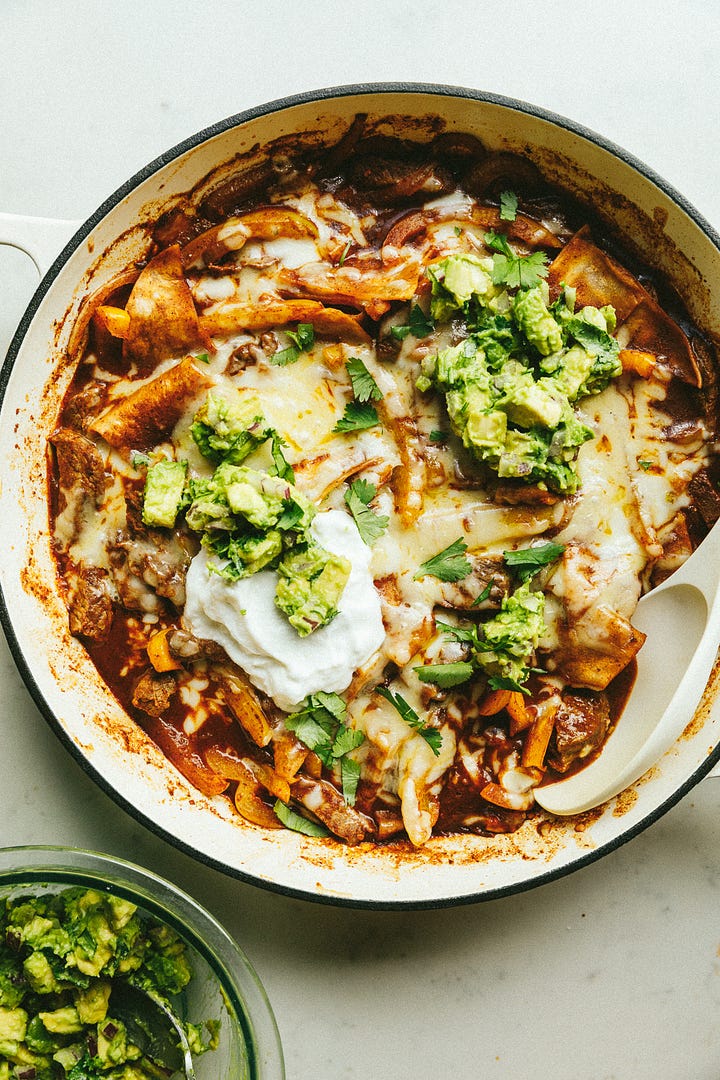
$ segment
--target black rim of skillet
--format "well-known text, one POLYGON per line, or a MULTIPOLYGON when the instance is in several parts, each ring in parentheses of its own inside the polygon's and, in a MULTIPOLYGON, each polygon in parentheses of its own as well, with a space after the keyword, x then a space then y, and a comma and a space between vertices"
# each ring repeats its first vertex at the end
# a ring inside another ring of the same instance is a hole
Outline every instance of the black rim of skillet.
MULTIPOLYGON (((407 94, 460 98, 492 104, 535 117, 565 129, 608 151, 647 179, 674 201, 720 251, 720 234, 672 185, 627 151, 597 133, 558 114, 517 99, 473 89, 440 84, 392 82, 338 86, 292 95, 249 109, 222 120, 189 137, 154 159, 110 195, 76 232, 42 279, 26 310, 11 343, 0 376, 0 408, 2 407, 10 375, 25 335, 42 300, 66 262, 90 232, 126 195, 162 168, 205 141, 243 123, 295 106, 353 96, 407 94)), ((13 659, 37 707, 63 744, 94 782, 133 818, 195 860, 244 882, 290 897, 333 906, 377 910, 404 909, 434 909, 480 903, 527 891, 564 877, 592 863, 620 847, 652 825, 681 800, 720 760, 720 742, 702 763, 673 793, 633 826, 598 847, 575 858, 569 864, 536 874, 530 879, 480 892, 422 900, 370 900, 328 895, 267 881, 200 852, 162 827, 116 791, 110 782, 95 769, 57 720, 39 688, 21 650, 4 595, 0 585, 0 619, 13 659)))

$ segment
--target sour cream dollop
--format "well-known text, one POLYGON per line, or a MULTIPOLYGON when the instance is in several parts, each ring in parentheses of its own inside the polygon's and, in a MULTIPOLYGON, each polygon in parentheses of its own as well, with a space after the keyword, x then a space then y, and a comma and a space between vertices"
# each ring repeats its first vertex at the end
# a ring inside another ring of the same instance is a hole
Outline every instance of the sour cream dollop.
POLYGON ((381 645, 385 636, 379 597, 370 572, 371 551, 361 538, 352 519, 342 511, 330 510, 317 515, 310 529, 316 540, 328 551, 348 558, 352 570, 338 605, 338 613, 329 625, 301 638, 274 603, 278 575, 273 571, 262 571, 232 583, 208 569, 208 562, 217 558, 203 548, 192 561, 187 574, 184 618, 189 630, 198 638, 215 640, 246 673, 252 683, 270 697, 282 709, 290 711, 308 695, 320 690, 340 692, 348 688, 355 670, 365 664, 381 645))

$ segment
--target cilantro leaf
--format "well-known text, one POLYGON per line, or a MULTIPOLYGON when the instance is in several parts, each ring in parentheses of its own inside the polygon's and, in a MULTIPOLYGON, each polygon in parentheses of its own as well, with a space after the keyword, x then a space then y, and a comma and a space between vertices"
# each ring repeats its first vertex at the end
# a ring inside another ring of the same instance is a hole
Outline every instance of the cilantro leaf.
POLYGON ((422 338, 426 337, 434 331, 435 327, 435 323, 433 319, 425 314, 421 307, 417 304, 413 304, 410 311, 409 320, 410 331, 415 337, 422 338))
POLYGON ((433 683, 442 689, 448 689, 466 683, 476 671, 474 663, 463 661, 459 662, 419 666, 414 668, 420 681, 426 683, 433 683))
POLYGON ((334 692, 318 691, 312 695, 312 700, 315 705, 323 708, 339 721, 343 721, 346 715, 346 704, 343 698, 334 692))
POLYGON ((439 730, 425 725, 417 713, 399 693, 394 693, 385 687, 379 686, 374 690, 388 701, 396 710, 404 721, 421 735, 427 742, 434 754, 438 756, 442 743, 442 736, 439 730))
POLYGON ((442 734, 440 730, 430 727, 426 727, 420 730, 420 733, 427 743, 435 756, 439 756, 442 746, 442 734))
POLYGON ((361 769, 360 764, 351 758, 343 757, 341 761, 341 776, 343 799, 351 806, 355 805, 358 784, 359 782, 361 769))
POLYGON ((409 313, 408 324, 399 326, 394 326, 390 328, 391 335, 397 340, 403 341, 411 332, 416 338, 424 338, 430 335, 435 328, 435 323, 433 319, 425 314, 421 307, 417 304, 413 304, 409 313))
POLYGON ((282 448, 287 445, 284 439, 273 429, 271 432, 271 451, 275 469, 276 475, 286 480, 291 483, 295 481, 294 471, 284 456, 282 448))
POLYGON ((512 288, 531 288, 537 285, 541 278, 546 277, 548 272, 547 257, 543 251, 537 251, 525 256, 517 256, 510 246, 505 236, 491 231, 485 234, 484 238, 488 247, 494 252, 492 278, 494 284, 505 284, 512 288))
POLYGON ((507 190, 500 193, 500 219, 504 221, 513 221, 516 219, 518 206, 518 197, 513 191, 507 190))
POLYGON ((292 499, 287 499, 284 505, 284 508, 276 523, 275 527, 282 531, 292 531, 302 519, 305 512, 302 506, 292 499))
POLYGON ((319 756, 324 763, 329 765, 332 757, 332 750, 334 743, 334 738, 315 716, 311 710, 304 710, 285 719, 285 726, 297 736, 300 741, 319 756))
POLYGON ((521 582, 529 581, 539 569, 556 561, 561 557, 565 549, 564 545, 551 542, 539 545, 504 552, 503 556, 507 566, 512 568, 516 571, 521 582))
MULTIPOLYGON (((287 730, 294 732, 300 741, 317 754, 325 766, 332 769, 339 760, 342 773, 345 768, 346 755, 361 745, 364 740, 363 732, 346 727, 345 721, 347 710, 345 702, 337 693, 318 691, 307 698, 302 709, 284 718, 287 730)), ((348 774, 352 773, 352 764, 348 774)))
POLYGON ((458 642, 470 644, 476 647, 479 646, 478 629, 474 623, 466 626, 448 624, 438 619, 436 621, 436 627, 443 630, 450 639, 458 642))
POLYGON ((375 380, 361 359, 353 357, 346 362, 346 369, 351 380, 353 394, 356 401, 361 402, 380 400, 383 396, 375 380))
POLYGON ((292 344, 284 349, 276 351, 270 358, 271 363, 276 366, 287 366, 297 361, 302 352, 308 352, 314 344, 315 337, 313 324, 305 323, 299 323, 296 331, 285 331, 292 344))
POLYGON ((296 812, 289 806, 278 799, 275 803, 273 809, 279 820, 289 829, 313 837, 325 837, 329 835, 328 831, 323 825, 309 820, 296 812))
POLYGON ((315 339, 314 326, 309 323, 298 323, 296 332, 287 331, 287 336, 295 345, 299 350, 307 352, 313 347, 315 339))
POLYGON ((471 605, 471 607, 476 607, 478 606, 490 597, 494 581, 491 579, 476 598, 471 605))
POLYGON ((379 425, 379 419, 377 411, 373 405, 367 402, 352 401, 346 404, 343 416, 332 429, 336 432, 344 432, 367 429, 379 425))
POLYGON ((374 485, 361 479, 353 482, 345 493, 344 499, 351 513, 363 541, 369 546, 384 532, 389 523, 389 517, 385 515, 380 515, 371 510, 368 504, 375 495, 376 489, 374 485))
POLYGON ((530 691, 524 686, 512 678, 497 676, 491 676, 488 680, 488 687, 491 689, 504 689, 529 695, 530 691))
POLYGON ((461 537, 436 555, 422 563, 413 579, 419 579, 426 575, 433 576, 444 582, 456 582, 463 579, 469 575, 472 569, 470 562, 465 557, 467 546, 461 537))

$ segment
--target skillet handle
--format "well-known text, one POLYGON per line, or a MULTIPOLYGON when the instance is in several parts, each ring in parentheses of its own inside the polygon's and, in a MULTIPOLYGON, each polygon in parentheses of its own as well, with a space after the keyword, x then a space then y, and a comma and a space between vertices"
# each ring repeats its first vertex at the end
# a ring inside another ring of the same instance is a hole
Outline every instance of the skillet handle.
POLYGON ((33 262, 42 278, 63 248, 80 226, 81 222, 57 219, 8 214, 0 212, 0 245, 7 245, 23 251, 33 262))

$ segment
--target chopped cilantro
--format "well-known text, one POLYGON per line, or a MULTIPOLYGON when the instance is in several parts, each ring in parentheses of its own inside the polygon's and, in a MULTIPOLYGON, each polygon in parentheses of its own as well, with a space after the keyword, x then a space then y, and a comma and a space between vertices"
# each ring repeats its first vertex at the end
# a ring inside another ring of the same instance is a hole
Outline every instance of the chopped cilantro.
POLYGON ((325 837, 329 835, 328 831, 325 826, 309 820, 296 812, 289 806, 278 799, 275 803, 273 808, 278 819, 289 829, 313 837, 325 837))
POLYGON ((494 581, 490 580, 473 602, 471 606, 474 607, 478 606, 490 597, 494 581))
POLYGON ((448 433, 441 430, 432 430, 429 434, 429 438, 431 442, 441 443, 446 442, 448 438, 448 433))
POLYGON ((356 401, 361 402, 376 401, 381 399, 383 395, 375 380, 361 359, 353 357, 346 362, 346 369, 350 378, 354 397, 356 401))
POLYGON ((564 545, 557 544, 553 542, 548 542, 540 545, 504 552, 504 559, 507 566, 515 570, 521 582, 525 582, 534 576, 539 569, 556 561, 561 557, 565 549, 564 545))
POLYGON ((377 514, 370 509, 369 504, 376 494, 376 486, 364 480, 360 479, 351 483, 344 497, 346 503, 352 515, 363 541, 369 546, 384 532, 390 522, 388 516, 377 514))
POLYGON ((307 352, 313 347, 315 339, 314 328, 310 323, 299 323, 296 331, 285 331, 292 344, 284 349, 278 351, 270 357, 271 363, 276 366, 287 366, 297 361, 302 352, 307 352))
POLYGON ((461 537, 436 555, 422 563, 413 578, 417 579, 427 575, 435 577, 444 582, 457 582, 468 576, 472 569, 470 562, 465 556, 467 546, 461 537))
POLYGON ((379 686, 374 690, 391 704, 406 723, 423 737, 430 747, 435 756, 439 755, 442 742, 442 736, 440 730, 425 725, 417 713, 399 693, 394 693, 385 687, 379 686))
POLYGON ((518 692, 529 695, 530 691, 519 682, 509 677, 491 676, 488 680, 488 688, 495 690, 509 690, 514 692, 518 692))
POLYGON ((343 797, 348 804, 352 806, 355 802, 360 775, 361 770, 360 763, 349 757, 343 757, 341 761, 341 777, 343 797))
POLYGON ((505 190, 500 195, 500 218, 504 221, 513 221, 516 219, 518 206, 518 199, 516 194, 509 190, 505 190))
POLYGON ((393 326, 390 331, 392 336, 397 340, 403 340, 407 335, 411 333, 418 338, 424 338, 431 334, 435 328, 434 320, 427 316, 418 304, 413 304, 409 312, 408 324, 401 326, 393 326))
MULTIPOLYGON (((353 774, 355 762, 345 756, 361 745, 364 739, 362 732, 345 726, 346 706, 344 700, 336 693, 319 691, 305 699, 302 709, 285 718, 285 727, 291 731, 331 769, 339 761, 343 778, 347 770, 348 778, 353 774)), ((352 805, 355 793, 352 789, 352 800, 345 795, 346 800, 352 805)), ((345 783, 343 779, 343 790, 345 791, 345 783)))
POLYGON ((288 445, 275 429, 268 429, 272 440, 271 449, 276 475, 289 482, 294 483, 295 478, 293 469, 287 461, 283 453, 283 447, 288 445))
POLYGON ((344 413, 333 429, 336 432, 345 432, 368 429, 379 424, 379 419, 377 411, 371 403, 367 402, 352 401, 346 404, 344 413))
POLYGON ((485 234, 485 243, 494 252, 493 259, 492 282, 497 285, 504 284, 512 288, 531 288, 537 285, 541 278, 546 277, 548 272, 547 257, 544 252, 538 251, 526 256, 518 256, 511 248, 505 236, 491 231, 485 234))
POLYGON ((442 689, 448 689, 465 683, 471 678, 476 669, 473 663, 465 661, 460 661, 452 663, 425 665, 413 668, 421 682, 428 683, 433 683, 442 689))

